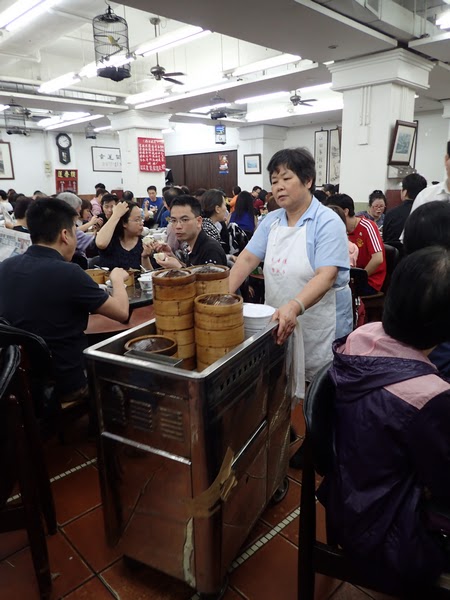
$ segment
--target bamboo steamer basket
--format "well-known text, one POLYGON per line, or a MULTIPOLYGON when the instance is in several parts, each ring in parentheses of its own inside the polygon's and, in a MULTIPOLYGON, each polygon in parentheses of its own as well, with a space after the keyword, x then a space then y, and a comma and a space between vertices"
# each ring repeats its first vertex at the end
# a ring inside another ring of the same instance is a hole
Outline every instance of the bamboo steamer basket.
POLYGON ((128 277, 124 282, 124 284, 128 287, 134 286, 135 284, 135 273, 138 272, 134 269, 130 269, 126 272, 128 272, 128 277))
MULTIPOLYGON (((214 330, 225 330, 234 328, 244 324, 244 319, 243 314, 237 313, 229 315, 223 315, 216 319, 214 325, 214 330)), ((208 329, 211 325, 211 316, 203 314, 204 313, 195 312, 195 326, 202 329, 208 329)))
POLYGON ((229 284, 228 282, 230 270, 227 266, 219 265, 207 264, 205 265, 200 265, 188 268, 190 272, 195 274, 196 278, 196 295, 215 293, 226 294, 229 290, 229 284))
POLYGON ((191 273, 186 269, 166 269, 154 273, 152 278, 153 282, 153 295, 155 300, 160 301, 178 301, 192 299, 195 295, 195 275, 191 273), (170 276, 171 273, 183 274, 178 276, 170 276))
POLYGON ((195 370, 197 366, 197 362, 195 357, 196 356, 184 359, 182 363, 181 368, 187 370, 195 370))
POLYGON ((184 359, 191 358, 196 356, 196 347, 195 343, 191 343, 191 344, 182 345, 178 345, 177 353, 177 357, 184 359))
POLYGON ((194 295, 193 297, 185 300, 159 300, 153 299, 153 307, 156 315, 167 316, 179 316, 191 313, 193 313, 194 309, 194 295))
MULTIPOLYGON (((243 314, 243 304, 242 297, 235 294, 205 294, 196 297, 194 305, 195 312, 211 316, 216 318, 224 315, 239 314, 243 314), (214 296, 219 301, 229 298, 233 302, 229 304, 207 304, 207 300, 214 300, 214 296)), ((215 321, 212 321, 214 326, 215 321)))
POLYGON ((151 354, 160 354, 170 356, 176 355, 177 349, 177 344, 175 340, 167 336, 155 335, 147 335, 134 338, 125 343, 125 350, 137 350, 150 353, 151 354))
POLYGON ((178 316, 163 316, 160 314, 155 314, 156 326, 164 330, 171 330, 176 331, 190 329, 194 327, 194 313, 193 312, 185 314, 178 316))
POLYGON ((105 284, 106 279, 109 278, 109 272, 103 270, 103 269, 94 268, 92 269, 87 269, 85 272, 98 284, 105 284))
POLYGON ((195 338, 197 346, 202 346, 208 348, 226 348, 231 349, 243 342, 245 338, 244 331, 244 325, 239 326, 231 329, 223 330, 207 330, 195 327, 195 338))
POLYGON ((170 330, 164 330, 160 328, 156 324, 157 334, 165 336, 170 337, 176 340, 178 345, 182 346, 195 343, 195 332, 194 328, 187 329, 178 331, 170 330))
POLYGON ((209 366, 211 365, 204 363, 198 360, 198 357, 197 359, 196 366, 197 364, 196 370, 199 372, 203 371, 205 369, 209 366))
POLYGON ((205 347, 197 345, 197 362, 203 363, 208 365, 218 360, 224 356, 234 348, 229 347, 215 348, 205 347))

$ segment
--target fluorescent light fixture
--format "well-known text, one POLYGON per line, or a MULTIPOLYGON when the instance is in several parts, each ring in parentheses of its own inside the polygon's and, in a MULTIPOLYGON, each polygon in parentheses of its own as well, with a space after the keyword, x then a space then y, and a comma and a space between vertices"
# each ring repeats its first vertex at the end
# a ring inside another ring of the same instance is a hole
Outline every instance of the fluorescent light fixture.
POLYGON ((237 104, 241 104, 256 103, 260 102, 267 101, 289 96, 289 91, 278 91, 280 92, 275 92, 267 94, 250 97, 239 99, 234 102, 237 104))
POLYGON ((232 75, 236 77, 241 76, 275 67, 277 67, 296 62, 300 61, 301 57, 297 55, 287 54, 282 54, 277 56, 252 63, 238 68, 233 71, 232 75))
POLYGON ((152 90, 131 95, 126 98, 125 101, 126 104, 132 104, 132 105, 141 103, 147 101, 158 99, 162 99, 168 96, 168 92, 161 90, 152 90))
POLYGON ((175 130, 172 128, 166 128, 162 130, 162 133, 165 134, 170 134, 175 133, 175 130))
POLYGON ((137 58, 132 52, 128 54, 118 54, 107 57, 97 64, 97 69, 100 69, 104 67, 111 66, 119 67, 132 62, 137 58))
POLYGON ((151 42, 138 47, 136 54, 146 57, 156 53, 164 51, 190 42, 205 37, 212 32, 208 30, 204 30, 200 27, 194 26, 185 26, 174 31, 163 35, 151 42))
POLYGON ((38 92, 44 94, 51 93, 57 91, 61 89, 69 86, 80 81, 80 77, 73 72, 70 72, 44 83, 38 88, 38 92))
POLYGON ((14 31, 26 25, 45 12, 50 8, 58 3, 61 0, 19 0, 0 14, 0 28, 5 28, 9 31, 14 31))
POLYGON ((343 102, 342 98, 332 98, 334 99, 319 102, 313 106, 309 107, 305 106, 299 106, 289 112, 285 109, 277 109, 273 108, 260 110, 251 112, 248 112, 246 118, 247 122, 266 121, 282 118, 287 118, 295 116, 307 115, 312 113, 329 112, 327 111, 339 110, 343 108, 343 102))
POLYGON ((107 130, 111 130, 112 129, 112 125, 108 125, 106 126, 105 126, 94 128, 94 132, 99 132, 107 130))
POLYGON ((89 78, 96 77, 99 66, 94 62, 91 62, 83 67, 79 72, 78 74, 80 78, 89 78))
POLYGON ((334 64, 335 61, 333 60, 329 60, 331 61, 326 61, 322 64, 325 66, 329 66, 333 64, 334 64))
POLYGON ((210 112, 213 109, 231 106, 229 102, 224 102, 220 103, 212 104, 207 106, 191 109, 190 113, 197 113, 206 114, 210 112))
POLYGON ((52 117, 47 117, 42 119, 36 124, 41 127, 45 127, 65 121, 68 121, 89 116, 88 112, 71 111, 69 112, 65 112, 61 115, 57 115, 52 117))
POLYGON ((436 21, 436 25, 437 25, 442 29, 449 29, 450 27, 450 11, 445 11, 445 12, 441 14, 439 18, 436 21))
MULTIPOLYGON (((207 115, 203 114, 197 114, 189 112, 189 113, 182 112, 178 112, 175 116, 190 117, 208 120, 209 118, 207 115)), ((245 119, 241 119, 230 117, 225 117, 220 119, 220 122, 224 121, 240 123, 245 123, 248 121, 245 119)))
POLYGON ((88 116, 81 118, 76 119, 67 121, 62 121, 59 123, 45 127, 45 130, 52 130, 69 126, 79 124, 84 122, 96 120, 104 117, 104 115, 88 115, 88 116))
POLYGON ((9 105, 0 104, 0 112, 1 112, 7 109, 8 107, 9 109, 9 105))

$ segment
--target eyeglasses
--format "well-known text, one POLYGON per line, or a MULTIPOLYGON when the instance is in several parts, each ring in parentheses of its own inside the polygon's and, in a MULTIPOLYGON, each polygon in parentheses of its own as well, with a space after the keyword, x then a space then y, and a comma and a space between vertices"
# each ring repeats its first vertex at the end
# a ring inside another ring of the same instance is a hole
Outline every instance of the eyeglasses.
POLYGON ((144 222, 144 218, 140 217, 139 218, 131 219, 129 221, 138 223, 140 222, 144 222))
POLYGON ((171 224, 175 225, 179 223, 182 225, 184 225, 188 223, 190 221, 197 218, 198 217, 190 217, 192 218, 187 217, 183 217, 179 219, 173 218, 169 218, 168 220, 171 224))

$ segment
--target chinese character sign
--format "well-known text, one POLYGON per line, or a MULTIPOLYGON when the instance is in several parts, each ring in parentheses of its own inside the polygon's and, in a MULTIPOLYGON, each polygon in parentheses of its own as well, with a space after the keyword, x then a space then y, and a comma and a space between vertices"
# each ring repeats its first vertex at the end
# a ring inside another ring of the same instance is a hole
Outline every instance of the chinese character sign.
POLYGON ((139 170, 142 172, 165 172, 166 164, 164 142, 162 139, 154 138, 146 138, 138 137, 138 148, 139 170))
POLYGON ((78 170, 70 169, 55 169, 56 189, 56 194, 67 191, 78 193, 78 170))
POLYGON ((122 168, 121 157, 121 153, 119 148, 103 147, 92 146, 91 149, 92 155, 93 171, 116 172, 121 172, 122 168))
POLYGON ((316 169, 316 186, 321 186, 325 184, 327 180, 328 144, 328 131, 315 131, 314 154, 316 169))

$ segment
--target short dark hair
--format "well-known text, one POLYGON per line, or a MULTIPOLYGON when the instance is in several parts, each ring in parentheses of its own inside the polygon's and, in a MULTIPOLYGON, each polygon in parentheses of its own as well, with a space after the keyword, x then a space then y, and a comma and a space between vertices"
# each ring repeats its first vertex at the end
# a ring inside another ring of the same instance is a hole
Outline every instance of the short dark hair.
POLYGON ((234 196, 235 195, 237 195, 242 191, 240 186, 234 186, 232 191, 233 191, 234 196))
POLYGON ((215 210, 217 206, 221 207, 224 201, 224 197, 223 193, 219 190, 215 189, 210 189, 204 193, 201 199, 201 204, 203 213, 205 217, 209 217, 214 214, 215 210))
POLYGON ((117 195, 108 193, 102 196, 101 203, 102 208, 105 203, 114 202, 117 204, 119 201, 119 199, 117 195))
POLYGON ((6 190, 0 189, 0 197, 2 200, 6 200, 8 196, 6 192, 4 191, 6 190))
POLYGON ((380 190, 374 190, 369 196, 369 206, 372 206, 373 202, 378 199, 382 199, 386 204, 386 198, 384 193, 380 190))
POLYGON ((432 201, 421 206, 411 213, 405 224, 404 237, 403 241, 406 254, 410 254, 420 249, 434 245, 439 245, 450 249, 450 202, 444 200, 440 201, 432 201))
POLYGON ((193 196, 197 198, 198 199, 200 199, 207 190, 205 189, 207 188, 199 188, 194 192, 193 196))
POLYGON ((314 195, 320 203, 325 204, 326 204, 329 202, 329 198, 323 190, 320 190, 316 189, 314 193, 314 195))
POLYGON ((180 187, 183 193, 183 194, 190 195, 190 191, 189 188, 185 185, 181 185, 180 187))
POLYGON ((130 201, 134 199, 134 195, 132 191, 128 190, 127 190, 123 192, 122 199, 126 201, 130 201))
POLYGON ((347 214, 352 217, 355 215, 355 208, 353 199, 349 195, 345 194, 334 194, 332 198, 332 204, 337 206, 343 209, 348 209, 349 213, 347 214))
POLYGON ((328 183, 327 183, 322 186, 322 190, 326 193, 327 192, 329 192, 330 195, 334 195, 337 192, 336 187, 335 185, 328 183))
POLYGON ((74 218, 78 218, 78 213, 73 207, 63 200, 55 198, 44 197, 33 201, 29 207, 26 214, 27 220, 27 227, 30 233, 31 240, 33 244, 45 243, 50 244, 56 241, 60 232, 64 229, 72 230, 74 223, 74 218))
POLYGON ((164 191, 163 196, 165 202, 169 209, 171 208, 172 203, 174 199, 182 195, 183 195, 181 189, 178 187, 169 187, 164 191))
POLYGON ((106 188, 105 184, 101 183, 97 183, 95 186, 95 188, 96 190, 100 188, 102 189, 106 189, 106 188))
POLYGON ((152 185, 151 185, 147 187, 147 193, 150 189, 151 190, 156 192, 157 190, 156 186, 152 185))
POLYGON ((170 206, 171 210, 174 206, 189 206, 196 217, 201 216, 201 205, 199 201, 195 198, 189 195, 181 195, 174 198, 170 206))
POLYGON ((113 236, 122 239, 124 235, 124 224, 128 222, 132 209, 136 207, 140 208, 136 202, 132 201, 126 201, 128 206, 128 210, 125 214, 121 216, 116 226, 114 231, 113 236))
POLYGON ((81 202, 80 215, 81 215, 83 211, 87 209, 91 210, 92 206, 90 202, 84 199, 82 199, 81 202))
POLYGON ((18 200, 15 205, 14 210, 14 215, 16 219, 22 219, 24 218, 27 211, 30 206, 34 201, 34 198, 24 197, 18 200))
POLYGON ((104 188, 101 187, 96 189, 95 197, 98 198, 99 196, 103 196, 105 194, 110 193, 104 188))
POLYGON ((414 200, 421 191, 427 187, 427 180, 422 176, 416 173, 407 175, 402 182, 402 189, 406 190, 408 199, 414 200))
POLYGON ((260 187, 262 186, 255 186, 252 188, 252 192, 256 192, 255 191, 263 189, 260 187))
POLYGON ((448 300, 450 296, 450 249, 439 246, 431 246, 417 251, 403 259, 394 271, 385 300, 383 314, 383 327, 386 333, 393 338, 405 344, 421 350, 429 349, 450 339, 450 312, 448 308, 448 300))
POLYGON ((305 148, 295 148, 293 149, 284 149, 279 151, 273 155, 267 167, 271 179, 274 172, 278 170, 283 166, 294 172, 304 185, 311 179, 310 193, 314 193, 315 187, 316 172, 314 159, 310 152, 305 148))

